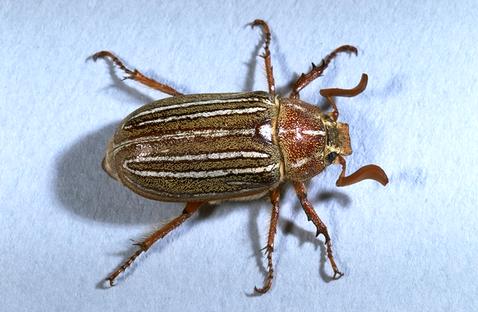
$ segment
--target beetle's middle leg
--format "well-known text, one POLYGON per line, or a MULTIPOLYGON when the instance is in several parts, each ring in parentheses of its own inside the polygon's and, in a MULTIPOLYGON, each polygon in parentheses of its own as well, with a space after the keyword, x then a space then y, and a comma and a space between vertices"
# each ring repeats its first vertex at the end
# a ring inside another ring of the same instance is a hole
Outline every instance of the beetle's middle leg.
POLYGON ((164 237, 170 232, 179 226, 196 212, 204 203, 202 202, 188 202, 185 207, 181 215, 177 217, 150 235, 143 241, 135 244, 140 248, 132 255, 119 267, 111 274, 108 276, 107 280, 112 287, 113 287, 115 279, 131 265, 136 259, 139 255, 146 251, 158 240, 164 237))
POLYGON ((259 293, 263 294, 267 292, 270 288, 272 284, 273 274, 273 270, 272 255, 274 248, 274 240, 277 228, 277 224, 279 215, 279 205, 280 193, 279 189, 276 189, 271 192, 270 197, 272 205, 272 209, 270 222, 270 226, 268 236, 268 240, 267 244, 265 248, 265 252, 267 256, 268 264, 268 272, 262 288, 255 287, 254 290, 259 293))
POLYGON ((312 69, 306 74, 303 73, 294 84, 290 96, 292 98, 299 98, 299 92, 309 84, 317 78, 321 76, 324 71, 328 66, 333 59, 340 53, 352 53, 357 55, 357 48, 353 46, 349 45, 344 45, 339 47, 334 50, 324 58, 318 66, 312 63, 312 69))
POLYGON ((127 68, 120 60, 119 58, 109 51, 101 51, 92 55, 91 57, 95 62, 99 58, 110 58, 112 62, 118 66, 122 70, 126 73, 125 79, 129 79, 134 80, 149 87, 159 91, 163 92, 172 96, 182 95, 182 94, 170 86, 159 82, 153 79, 146 76, 136 69, 132 70, 127 68))
POLYGON ((305 212, 308 218, 308 220, 313 222, 317 229, 316 236, 323 234, 325 238, 325 242, 327 254, 327 256, 334 272, 333 279, 339 278, 344 274, 339 271, 333 256, 332 246, 329 234, 326 226, 316 213, 312 205, 307 198, 306 190, 305 186, 303 182, 293 182, 294 187, 298 197, 305 212))
POLYGON ((251 27, 259 26, 262 28, 264 35, 264 53, 260 56, 264 58, 267 78, 268 84, 269 93, 273 96, 275 95, 275 84, 273 74, 273 67, 271 61, 271 54, 269 48, 270 43, 271 39, 271 35, 270 30, 268 25, 264 20, 256 19, 251 23, 251 27))

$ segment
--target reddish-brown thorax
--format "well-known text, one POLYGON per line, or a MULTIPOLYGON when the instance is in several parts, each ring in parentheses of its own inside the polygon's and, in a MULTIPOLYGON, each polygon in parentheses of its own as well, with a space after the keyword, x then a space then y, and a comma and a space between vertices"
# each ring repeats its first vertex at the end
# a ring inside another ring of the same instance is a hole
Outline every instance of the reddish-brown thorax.
POLYGON ((346 145, 342 149, 345 154, 351 154, 350 143, 348 139, 348 128, 343 124, 339 124, 331 120, 328 115, 323 114, 319 108, 297 99, 287 98, 280 98, 280 109, 277 127, 278 141, 284 160, 284 171, 285 178, 289 180, 300 181, 308 180, 321 172, 329 164, 326 158, 327 154, 333 151, 339 153, 339 149, 335 149, 334 146, 328 147, 327 136, 328 128, 333 130, 337 133, 347 132, 346 135, 335 135, 333 142, 328 142, 334 145, 346 145), (347 128, 340 131, 336 125, 341 125, 341 128, 347 128), (341 138, 343 142, 336 142, 341 138))

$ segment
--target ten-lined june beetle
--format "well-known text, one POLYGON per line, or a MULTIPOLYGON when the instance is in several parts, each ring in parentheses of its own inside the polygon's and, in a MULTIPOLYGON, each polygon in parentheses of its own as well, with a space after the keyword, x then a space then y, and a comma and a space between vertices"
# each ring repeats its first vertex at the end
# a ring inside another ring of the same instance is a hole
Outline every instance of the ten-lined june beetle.
POLYGON ((324 89, 319 92, 331 103, 332 112, 327 113, 299 99, 299 91, 321 75, 331 61, 339 53, 357 53, 357 48, 347 45, 341 46, 325 57, 318 66, 313 64, 310 72, 301 75, 294 85, 289 97, 276 96, 269 47, 271 37, 268 25, 263 20, 255 20, 250 26, 260 26, 264 34, 264 57, 269 92, 257 92, 184 95, 170 87, 145 76, 137 70, 129 70, 112 52, 102 51, 93 55, 93 59, 108 58, 126 73, 126 77, 173 96, 143 106, 125 118, 109 143, 102 166, 109 175, 135 192, 149 199, 187 203, 183 213, 138 244, 139 249, 107 278, 110 284, 142 253, 148 250, 152 245, 186 220, 201 206, 207 203, 226 200, 258 198, 269 194, 272 205, 272 211, 267 245, 268 271, 263 287, 254 289, 262 294, 270 288, 273 276, 272 256, 279 211, 280 184, 292 182, 307 217, 317 227, 317 235, 324 234, 327 254, 336 278, 342 275, 334 260, 330 238, 326 226, 317 215, 307 197, 304 182, 323 171, 329 164, 341 164, 342 171, 337 181, 337 186, 351 185, 365 179, 373 179, 385 185, 389 181, 381 167, 373 165, 364 166, 350 176, 345 176, 346 163, 344 157, 352 153, 347 124, 337 122, 338 110, 332 97, 337 96, 355 97, 365 89, 368 75, 363 74, 359 84, 353 89, 324 89))

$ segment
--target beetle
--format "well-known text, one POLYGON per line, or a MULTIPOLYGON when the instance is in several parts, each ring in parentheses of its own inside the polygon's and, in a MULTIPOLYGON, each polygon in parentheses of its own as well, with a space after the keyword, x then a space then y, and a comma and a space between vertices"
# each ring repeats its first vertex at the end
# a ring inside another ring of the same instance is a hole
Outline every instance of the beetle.
POLYGON ((256 19, 249 25, 261 27, 264 43, 264 52, 261 56, 264 60, 269 92, 259 91, 235 93, 201 94, 184 95, 170 86, 147 77, 136 69, 130 70, 110 51, 101 51, 94 54, 92 59, 107 58, 115 64, 126 74, 125 79, 130 79, 172 96, 145 105, 131 113, 122 121, 109 143, 102 164, 105 171, 113 178, 139 195, 155 200, 186 203, 183 213, 137 244, 138 249, 106 279, 112 287, 116 278, 128 268, 140 254, 144 253, 157 241, 185 222, 203 205, 228 200, 246 200, 269 196, 272 206, 266 250, 268 271, 262 287, 253 288, 259 293, 265 293, 270 289, 274 273, 272 256, 279 212, 280 186, 287 182, 291 182, 307 217, 316 227, 316 235, 324 235, 327 255, 336 279, 344 275, 338 268, 334 259, 331 240, 326 226, 317 214, 307 197, 305 182, 320 173, 331 164, 341 165, 342 170, 335 185, 342 186, 350 185, 366 179, 372 179, 384 185, 388 183, 387 174, 377 165, 366 165, 347 177, 345 156, 352 154, 348 125, 337 121, 339 113, 333 97, 353 97, 364 91, 369 77, 364 73, 357 86, 351 89, 328 88, 320 90, 320 94, 327 100, 331 107, 331 112, 321 111, 318 107, 300 100, 299 92, 322 74, 332 60, 340 53, 357 54, 357 49, 350 45, 340 46, 324 58, 319 65, 312 64, 312 70, 298 77, 288 98, 276 94, 270 50, 271 33, 266 21, 256 19))

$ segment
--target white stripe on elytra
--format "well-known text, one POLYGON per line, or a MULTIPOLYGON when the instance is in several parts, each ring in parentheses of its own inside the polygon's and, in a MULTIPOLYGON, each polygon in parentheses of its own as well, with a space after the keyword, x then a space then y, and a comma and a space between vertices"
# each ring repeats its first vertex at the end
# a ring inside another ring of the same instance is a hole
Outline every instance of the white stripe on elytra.
MULTIPOLYGON (((172 193, 157 190, 153 188, 149 188, 135 182, 127 176, 123 176, 126 180, 137 188, 149 193, 152 193, 156 195, 169 197, 172 198, 184 198, 184 194, 172 193)), ((216 192, 200 193, 194 192, 196 193, 185 195, 191 197, 208 197, 223 196, 228 193, 231 194, 230 192, 224 192, 220 193, 216 192)), ((232 194, 237 195, 243 193, 249 193, 255 189, 250 187, 249 187, 240 190, 236 190, 232 192, 232 194)), ((242 185, 247 184, 250 186, 250 183, 246 182, 241 182, 242 185)), ((231 181, 226 184, 233 184, 231 181)), ((258 185, 260 186, 255 188, 259 188, 263 185, 258 185)), ((239 185, 239 183, 235 182, 234 183, 239 185)))
MULTIPOLYGON (((249 114, 266 110, 266 108, 262 107, 250 107, 252 108, 236 109, 228 109, 211 111, 195 113, 183 115, 170 116, 170 117, 154 119, 141 122, 138 123, 137 126, 148 124, 163 123, 180 120, 187 119, 206 118, 216 116, 230 115, 243 114, 249 114)), ((126 129, 133 127, 132 125, 127 125, 123 128, 126 129)))
POLYGON ((126 165, 130 163, 140 163, 162 161, 168 161, 199 160, 214 160, 223 159, 246 158, 268 158, 271 156, 269 154, 260 152, 239 151, 237 152, 225 152, 217 153, 201 154, 191 155, 159 156, 143 157, 139 157, 125 161, 126 165))
POLYGON ((218 104, 223 104, 239 102, 260 102, 269 105, 274 105, 269 99, 254 97, 248 98, 229 99, 223 100, 210 100, 196 101, 183 103, 157 107, 146 111, 143 111, 129 118, 132 119, 145 115, 152 114, 157 112, 179 108, 184 108, 188 107, 201 105, 218 104))
POLYGON ((259 133, 261 136, 261 137, 270 142, 272 142, 272 127, 270 123, 266 123, 266 124, 261 125, 259 129, 259 133))
POLYGON ((130 172, 137 175, 147 177, 156 177, 187 178, 211 178, 229 175, 230 174, 235 174, 254 173, 254 174, 266 172, 270 172, 278 168, 280 164, 272 164, 264 167, 244 168, 236 168, 226 169, 212 170, 196 171, 182 172, 166 171, 134 170, 127 167, 124 163, 123 167, 130 172))
POLYGON ((152 136, 139 138, 126 141, 119 144, 114 147, 114 154, 123 147, 128 146, 132 144, 149 143, 153 141, 173 139, 174 140, 185 139, 189 139, 199 137, 214 138, 230 136, 254 136, 256 131, 255 129, 210 129, 206 130, 202 130, 184 131, 178 132, 171 134, 167 134, 159 136, 152 136))

